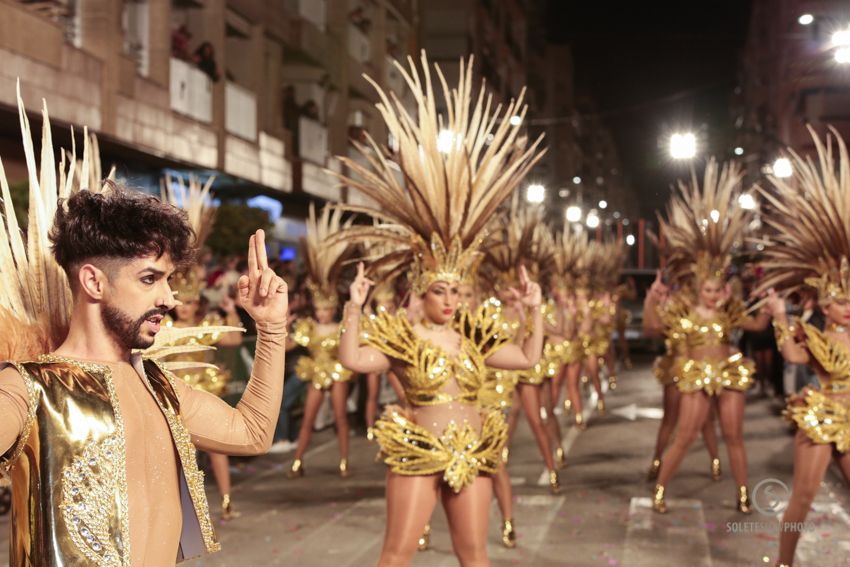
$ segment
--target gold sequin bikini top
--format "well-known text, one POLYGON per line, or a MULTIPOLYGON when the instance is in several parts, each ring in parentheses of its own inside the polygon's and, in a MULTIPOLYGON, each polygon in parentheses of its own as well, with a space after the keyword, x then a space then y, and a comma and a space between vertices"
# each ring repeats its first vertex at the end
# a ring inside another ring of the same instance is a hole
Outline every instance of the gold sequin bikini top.
POLYGON ((333 331, 325 335, 318 335, 317 324, 313 319, 299 319, 295 324, 292 332, 290 336, 295 343, 308 349, 311 357, 315 359, 326 358, 332 358, 336 361, 339 344, 339 331, 333 331))
POLYGON ((826 378, 821 380, 823 388, 833 391, 850 391, 850 350, 845 344, 823 332, 813 325, 806 323, 801 323, 807 339, 806 345, 812 357, 826 374, 826 378))
POLYGON ((731 333, 746 320, 746 308, 742 302, 735 300, 729 301, 716 310, 714 317, 706 319, 688 302, 679 298, 675 298, 662 308, 661 317, 668 339, 672 339, 673 343, 688 349, 710 346, 729 345, 732 340, 731 333))
POLYGON ((460 347, 457 355, 451 355, 432 342, 417 335, 404 310, 400 309, 393 315, 383 310, 365 320, 362 338, 365 343, 376 348, 393 359, 402 363, 403 369, 398 377, 411 404, 418 406, 438 405, 455 401, 473 403, 477 401, 478 393, 487 377, 486 357, 509 341, 513 334, 508 323, 502 315, 498 302, 486 301, 473 312, 462 310, 454 328, 460 333, 460 347), (453 377, 460 392, 452 393, 444 391, 453 377))

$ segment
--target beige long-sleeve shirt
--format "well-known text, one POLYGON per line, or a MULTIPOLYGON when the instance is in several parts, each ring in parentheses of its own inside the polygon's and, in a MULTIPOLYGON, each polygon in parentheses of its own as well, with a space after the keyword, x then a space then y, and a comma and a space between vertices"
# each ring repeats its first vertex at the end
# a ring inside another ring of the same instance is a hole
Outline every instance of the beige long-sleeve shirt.
MULTIPOLYGON (((106 363, 111 367, 119 404, 124 418, 132 567, 158 567, 175 564, 182 525, 178 473, 178 459, 166 420, 140 375, 143 371, 140 357, 134 357, 128 362, 106 363)), ((286 325, 260 325, 252 376, 238 405, 234 408, 213 395, 177 382, 176 392, 180 402, 180 415, 197 449, 232 455, 251 455, 265 452, 271 444, 283 392, 286 325)), ((28 397, 25 383, 15 368, 10 367, 0 373, 0 456, 9 450, 21 434, 28 414, 28 397)))

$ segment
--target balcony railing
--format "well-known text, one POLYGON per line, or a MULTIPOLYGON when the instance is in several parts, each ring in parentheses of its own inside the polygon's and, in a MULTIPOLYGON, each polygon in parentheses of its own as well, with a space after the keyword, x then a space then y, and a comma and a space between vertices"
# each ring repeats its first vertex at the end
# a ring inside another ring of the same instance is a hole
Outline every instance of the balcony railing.
POLYGON ((286 0, 285 6, 290 13, 310 22, 317 27, 321 31, 325 31, 326 25, 326 12, 327 14, 326 0, 286 0))
POLYGON ((369 37, 359 28, 353 24, 349 24, 348 43, 348 49, 351 56, 357 61, 366 64, 370 59, 371 47, 369 37))
POLYGON ((209 123, 212 119, 212 83, 209 77, 190 63, 171 57, 170 64, 170 102, 172 110, 191 117, 197 120, 209 123))
POLYGON ((321 123, 306 117, 301 117, 299 120, 299 153, 301 158, 312 162, 319 165, 324 166, 326 161, 328 150, 328 135, 327 130, 321 123))
POLYGON ((227 132, 252 141, 257 139, 257 101, 254 93, 233 82, 227 82, 225 89, 225 128, 227 132))

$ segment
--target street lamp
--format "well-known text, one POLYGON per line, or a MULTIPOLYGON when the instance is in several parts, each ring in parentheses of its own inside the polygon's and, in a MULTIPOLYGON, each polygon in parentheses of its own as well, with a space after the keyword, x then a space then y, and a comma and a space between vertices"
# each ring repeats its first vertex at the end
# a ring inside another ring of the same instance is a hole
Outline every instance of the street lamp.
POLYGON ((744 148, 739 146, 734 148, 734 153, 736 156, 740 156, 744 154, 744 148))
POLYGON ((600 218, 595 210, 591 210, 588 214, 586 220, 586 224, 588 228, 592 229, 596 229, 600 224, 600 218))
POLYGON ((741 208, 747 210, 752 210, 756 208, 756 201, 752 194, 748 193, 742 193, 738 198, 738 203, 741 208))
POLYGON ((522 119, 521 116, 517 115, 512 115, 509 121, 510 125, 514 126, 518 126, 522 123, 522 119))
POLYGON ((603 199, 604 200, 600 200, 598 204, 599 208, 604 210, 605 209, 609 206, 608 205, 607 201, 603 199))
POLYGON ((798 23, 805 26, 812 24, 814 21, 814 16, 811 14, 805 13, 807 14, 802 14, 798 19, 798 23))
POLYGON ((583 179, 579 176, 574 176, 572 180, 575 185, 577 185, 581 184, 582 180, 583 179))
POLYGON ((565 217, 568 222, 580 222, 582 217, 582 210, 578 205, 573 205, 566 208, 565 217))
POLYGON ((626 237, 626 244, 629 246, 633 246, 635 243, 635 236, 632 234, 628 234, 626 237))
POLYGON ((526 194, 526 200, 530 203, 538 204, 543 202, 545 198, 546 191, 544 186, 540 184, 532 184, 527 187, 526 194))
POLYGON ((787 178, 792 176, 793 172, 793 168, 791 163, 789 159, 784 157, 780 157, 775 160, 772 167, 772 172, 775 177, 780 178, 787 178))
POLYGON ((836 63, 841 64, 846 64, 850 63, 850 47, 841 47, 836 49, 834 53, 834 59, 836 63))
POLYGON ((671 135, 670 142, 670 154, 673 159, 691 159, 695 157, 696 153, 696 135, 690 131, 685 133, 675 133, 671 135))

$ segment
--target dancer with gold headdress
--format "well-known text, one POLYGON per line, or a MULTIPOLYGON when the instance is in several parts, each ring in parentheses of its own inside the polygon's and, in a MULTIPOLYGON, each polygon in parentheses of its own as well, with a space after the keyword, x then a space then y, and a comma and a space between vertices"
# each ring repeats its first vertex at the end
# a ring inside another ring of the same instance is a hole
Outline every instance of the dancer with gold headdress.
POLYGON ((653 502, 653 509, 661 514, 667 511, 664 492, 691 444, 706 422, 712 405, 716 405, 733 475, 738 487, 736 499, 739 512, 750 513, 751 507, 747 485, 747 464, 743 438, 745 391, 753 385, 754 364, 735 348, 730 337, 735 329, 754 330, 764 329, 771 318, 764 309, 755 317, 747 316, 744 304, 732 297, 725 285, 726 273, 734 246, 742 237, 750 217, 749 212, 738 205, 737 194, 741 181, 740 169, 734 164, 719 165, 712 159, 707 162, 701 187, 694 173, 689 185, 682 183, 668 205, 667 219, 661 221, 669 250, 669 267, 673 280, 686 282, 687 289, 660 308, 660 296, 669 290, 657 280, 646 299, 644 311, 647 327, 660 333, 674 327, 681 335, 683 360, 676 384, 681 393, 676 437, 660 467, 653 502))
MULTIPOLYGON (((0 320, 19 333, 4 333, 0 342, 0 356, 4 361, 0 375, 0 471, 12 475, 14 515, 11 522, 10 565, 168 565, 220 549, 210 517, 203 484, 195 459, 196 449, 232 454, 259 454, 270 447, 282 395, 287 303, 286 284, 268 268, 262 230, 249 239, 249 273, 239 280, 239 302, 257 322, 258 342, 252 376, 236 409, 209 393, 191 388, 153 359, 138 352, 156 345, 163 315, 177 304, 167 280, 177 266, 191 261, 194 236, 183 212, 149 195, 131 191, 112 181, 78 189, 74 165, 61 164, 58 176, 46 110, 44 116, 40 170, 37 166, 28 121, 19 95, 19 108, 30 187, 29 222, 25 238, 20 230, 4 173, 0 172, 4 214, 0 218, 0 320)), ((90 183, 88 144, 84 151, 82 183, 90 183)))
POLYGON ((288 474, 291 479, 304 476, 303 457, 309 445, 316 417, 326 393, 330 393, 340 453, 339 470, 340 477, 349 476, 348 456, 349 440, 349 429, 347 412, 348 384, 352 373, 341 365, 338 358, 340 323, 336 319, 339 302, 337 287, 340 273, 352 250, 351 246, 339 240, 331 242, 330 237, 350 226, 351 221, 341 222, 342 210, 325 207, 318 219, 311 204, 306 238, 302 241, 302 245, 314 318, 299 319, 294 325, 291 339, 291 347, 295 344, 308 348, 309 354, 299 358, 295 371, 298 378, 313 385, 308 391, 293 463, 288 474))
MULTIPOLYGON (((162 321, 163 328, 179 330, 179 337, 172 340, 172 346, 194 345, 203 348, 189 353, 182 352, 160 357, 161 362, 170 366, 175 375, 189 385, 220 397, 224 395, 230 376, 229 371, 215 364, 212 348, 215 344, 224 348, 241 345, 243 331, 233 298, 224 295, 219 306, 224 313, 224 318, 216 311, 205 313, 201 304, 205 275, 203 266, 196 264, 178 271, 172 278, 172 289, 180 303, 162 321)), ((188 187, 180 177, 175 182, 169 175, 162 180, 162 199, 187 211, 189 223, 195 234, 195 247, 201 250, 214 224, 216 209, 210 202, 209 192, 215 177, 210 177, 203 186, 196 177, 190 175, 188 187)), ((239 515, 233 511, 231 497, 231 478, 228 455, 209 452, 210 465, 221 497, 221 519, 227 521, 239 515)))
POLYGON ((439 497, 449 518, 454 550, 463 565, 485 565, 487 528, 492 486, 489 476, 499 468, 506 427, 501 412, 480 413, 477 396, 490 368, 520 369, 533 367, 541 355, 543 339, 540 286, 529 281, 524 269, 519 272, 521 302, 532 311, 531 331, 523 345, 512 344, 501 333, 488 303, 474 314, 459 308, 459 286, 479 257, 480 233, 499 205, 508 198, 541 155, 536 141, 529 149, 508 117, 526 114, 521 99, 508 104, 503 113, 491 111, 491 98, 483 90, 474 102, 472 63, 461 64, 458 87, 449 91, 438 67, 447 115, 438 115, 429 62, 423 53, 421 72, 411 58, 409 68, 398 65, 415 99, 416 112, 411 115, 397 99, 389 97, 375 84, 382 102, 377 106, 400 150, 391 157, 370 138, 367 147, 357 146, 368 160, 368 167, 341 157, 354 174, 342 180, 379 203, 382 209, 351 207, 385 221, 377 227, 355 226, 339 237, 394 243, 397 252, 370 265, 371 271, 388 276, 409 270, 413 293, 421 297, 423 318, 412 324, 402 309, 393 317, 380 312, 364 321, 360 312, 371 284, 361 264, 346 306, 340 348, 341 363, 355 372, 395 371, 403 385, 410 409, 389 408, 376 424, 376 435, 389 470, 387 482, 387 525, 379 566, 407 565, 417 550, 417 543, 439 497), (451 147, 437 149, 437 136, 443 127, 454 133, 451 147), (365 345, 360 345, 361 325, 365 325, 365 345))
POLYGON ((773 315, 778 344, 785 359, 790 363, 810 365, 817 375, 820 387, 808 387, 789 398, 786 415, 797 427, 794 445, 794 473, 791 496, 781 522, 778 566, 792 566, 800 532, 832 458, 836 460, 845 480, 850 484, 850 162, 844 140, 834 131, 823 140, 810 128, 817 154, 815 161, 790 151, 794 174, 789 179, 769 177, 773 191, 761 191, 771 207, 764 221, 774 230, 765 243, 763 265, 767 274, 756 289, 767 293, 774 289, 783 296, 807 285, 817 291, 819 304, 826 318, 826 326, 822 330, 806 322, 788 321, 784 300, 771 292, 768 302, 773 315))

